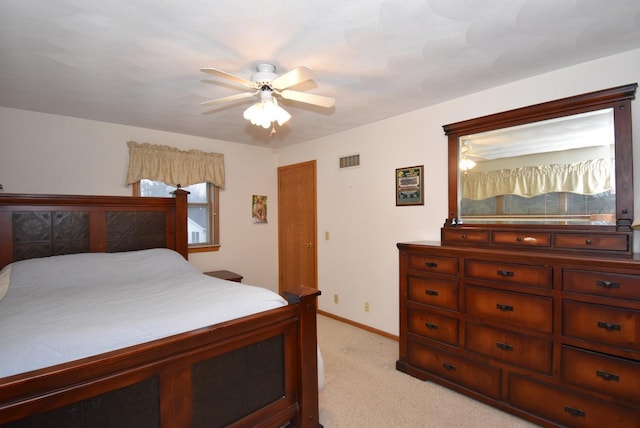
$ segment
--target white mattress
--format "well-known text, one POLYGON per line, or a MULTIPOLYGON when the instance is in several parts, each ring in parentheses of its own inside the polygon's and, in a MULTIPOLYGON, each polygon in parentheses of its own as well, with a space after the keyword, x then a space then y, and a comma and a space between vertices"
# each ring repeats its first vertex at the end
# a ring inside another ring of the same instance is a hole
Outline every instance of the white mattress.
POLYGON ((212 278, 201 273, 177 253, 163 248, 123 253, 101 253, 58 256, 15 262, 0 272, 0 283, 4 277, 9 279, 8 290, 3 299, 0 286, 0 378, 141 343, 286 305, 286 301, 276 293, 263 288, 212 278))

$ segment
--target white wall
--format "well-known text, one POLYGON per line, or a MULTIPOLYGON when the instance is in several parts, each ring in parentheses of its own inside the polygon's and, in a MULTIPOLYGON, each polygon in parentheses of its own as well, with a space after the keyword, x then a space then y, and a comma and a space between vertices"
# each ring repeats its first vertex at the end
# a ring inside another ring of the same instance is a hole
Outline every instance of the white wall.
MULTIPOLYGON (((527 79, 467 96, 367 126, 279 150, 278 165, 282 166, 313 159, 317 159, 318 201, 318 281, 323 294, 320 298, 320 309, 393 334, 398 334, 398 262, 397 241, 438 240, 441 227, 447 215, 447 140, 442 130, 443 125, 515 108, 588 92, 640 81, 640 49, 629 52, 527 79), (425 206, 395 206, 395 168, 415 165, 425 165, 425 206), (361 168, 338 170, 338 157, 360 152, 361 168), (370 302, 370 312, 365 314, 363 302, 370 302), (339 304, 334 304, 333 295, 339 294, 339 304), (329 231, 330 240, 324 240, 324 231, 329 231)), ((640 171, 640 104, 636 101, 633 107, 634 155, 635 171, 640 171)), ((640 214, 640 172, 634 178, 636 213, 640 214)), ((635 237, 637 247, 640 237, 635 237)))
MULTIPOLYGON (((131 190, 124 184, 128 157, 126 141, 131 140, 225 153, 227 188, 221 192, 221 250, 216 253, 193 254, 189 259, 202 270, 229 269, 243 274, 247 283, 259 284, 277 291, 277 166, 317 159, 318 195, 318 243, 320 302, 321 309, 393 334, 398 334, 398 265, 397 242, 419 240, 437 240, 447 212, 447 150, 442 125, 510 109, 596 90, 640 81, 640 49, 513 83, 328 137, 282 149, 275 153, 270 149, 139 128, 4 108, 0 108, 0 181, 6 192, 129 195, 131 190), (395 207, 395 168, 425 165, 425 206, 395 207), (268 195, 269 224, 251 224, 250 206, 252 194, 268 195), (338 170, 338 157, 360 152, 361 167, 349 170, 338 170), (370 302, 371 312, 364 313, 364 302, 370 302), (339 294, 339 304, 333 304, 333 294, 339 294), (324 231, 329 231, 329 241, 324 240, 324 231)), ((640 105, 635 101, 633 116, 636 172, 640 170, 640 105)), ((636 210, 640 215, 640 172, 634 178, 636 210)))
POLYGON ((225 154, 226 188, 220 191, 220 209, 221 249, 217 252, 190 254, 190 261, 202 270, 228 269, 244 275, 244 283, 258 284, 277 291, 277 173, 275 152, 271 149, 183 135, 147 129, 6 108, 0 108, 0 182, 7 193, 29 193, 131 195, 131 188, 125 184, 128 156, 126 142, 130 140, 173 146, 185 150, 194 149, 225 154), (267 195, 268 224, 253 224, 251 218, 251 198, 253 194, 267 195))

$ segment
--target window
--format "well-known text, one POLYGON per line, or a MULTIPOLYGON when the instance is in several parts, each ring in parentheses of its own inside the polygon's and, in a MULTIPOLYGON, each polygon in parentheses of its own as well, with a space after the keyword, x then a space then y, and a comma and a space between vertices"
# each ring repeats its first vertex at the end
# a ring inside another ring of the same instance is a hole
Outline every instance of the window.
MULTIPOLYGON (((191 193, 187 196, 188 208, 188 237, 189 251, 192 252, 216 250, 219 244, 218 221, 218 188, 214 185, 210 183, 198 183, 182 188, 191 193)), ((162 182, 143 179, 134 187, 134 195, 138 196, 167 197, 176 189, 162 182)))
POLYGON ((485 221, 490 218, 499 221, 507 218, 510 223, 516 222, 519 218, 526 219, 528 223, 554 224, 561 220, 567 224, 583 224, 587 221, 591 224, 615 224, 615 193, 609 191, 590 195, 584 195, 568 192, 550 192, 530 197, 525 197, 511 194, 499 195, 479 200, 465 198, 461 200, 460 211, 467 223, 485 221))
POLYGON ((224 155, 220 153, 209 153, 196 150, 183 151, 173 147, 128 141, 129 153, 129 166, 127 176, 127 184, 133 185, 133 196, 153 196, 168 197, 178 183, 191 184, 183 189, 191 193, 187 196, 188 210, 188 240, 190 252, 209 251, 217 251, 219 244, 218 197, 220 188, 224 188, 225 182, 224 155))

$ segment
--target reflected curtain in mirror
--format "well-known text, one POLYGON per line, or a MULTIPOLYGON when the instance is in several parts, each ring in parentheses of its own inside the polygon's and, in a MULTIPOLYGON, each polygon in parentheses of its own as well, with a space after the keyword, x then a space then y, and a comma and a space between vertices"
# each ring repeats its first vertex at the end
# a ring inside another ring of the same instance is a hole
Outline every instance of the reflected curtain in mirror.
POLYGON ((531 197, 553 192, 568 192, 586 195, 592 195, 607 192, 615 193, 615 181, 611 174, 611 161, 604 159, 598 159, 565 165, 543 165, 535 167, 526 167, 488 171, 466 171, 461 178, 461 198, 466 199, 479 200, 501 195, 516 195, 524 197, 531 197))

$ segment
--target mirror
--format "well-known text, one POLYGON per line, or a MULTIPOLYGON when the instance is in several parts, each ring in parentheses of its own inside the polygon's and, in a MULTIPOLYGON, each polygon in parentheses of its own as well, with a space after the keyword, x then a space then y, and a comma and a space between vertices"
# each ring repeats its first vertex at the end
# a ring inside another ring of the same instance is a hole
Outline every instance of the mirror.
POLYGON ((444 225, 535 225, 571 227, 597 227, 629 231, 633 218, 631 111, 630 101, 634 98, 637 84, 619 87, 563 99, 444 126, 445 133, 449 138, 449 217, 444 225))
POLYGON ((493 222, 498 223, 579 224, 596 224, 615 225, 615 141, 613 109, 607 108, 523 125, 466 135, 459 138, 458 182, 459 218, 464 224, 493 222))

